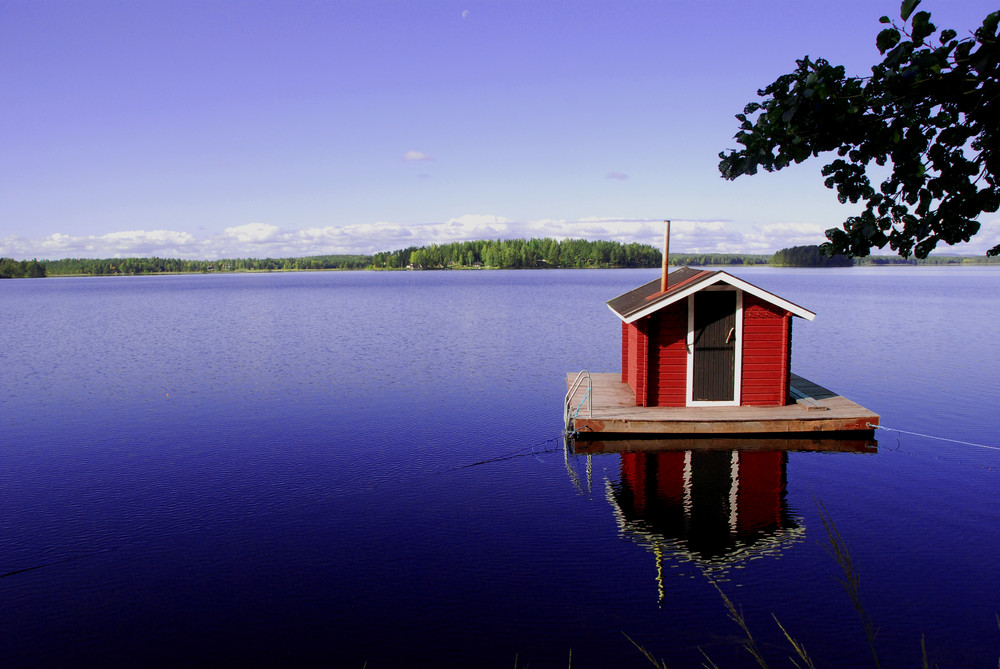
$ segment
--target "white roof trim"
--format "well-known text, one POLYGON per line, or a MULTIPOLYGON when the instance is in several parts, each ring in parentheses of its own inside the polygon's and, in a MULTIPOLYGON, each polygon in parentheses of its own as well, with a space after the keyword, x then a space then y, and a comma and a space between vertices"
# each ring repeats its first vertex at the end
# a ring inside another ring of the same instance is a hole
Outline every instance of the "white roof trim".
POLYGON ((790 312, 795 315, 810 321, 815 318, 815 313, 803 308, 727 273, 723 271, 719 271, 707 279, 699 281, 695 281, 689 286, 672 294, 667 299, 654 301, 649 305, 625 318, 611 309, 616 315, 628 324, 640 319, 721 281, 747 292, 790 312))

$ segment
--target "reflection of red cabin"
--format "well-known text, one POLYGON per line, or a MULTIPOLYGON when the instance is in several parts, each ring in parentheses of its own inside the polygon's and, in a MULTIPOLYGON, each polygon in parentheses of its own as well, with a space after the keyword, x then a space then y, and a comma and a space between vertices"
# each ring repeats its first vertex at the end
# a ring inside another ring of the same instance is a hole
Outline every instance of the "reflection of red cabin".
POLYGON ((722 271, 708 271, 684 267, 669 274, 665 291, 659 278, 609 301, 608 306, 622 321, 622 382, 631 386, 637 406, 775 406, 789 403, 792 315, 812 320, 816 314, 722 271))
POLYGON ((725 559, 757 543, 774 546, 781 541, 785 533, 798 527, 788 512, 786 501, 786 479, 787 453, 783 451, 709 451, 622 453, 621 458, 621 486, 616 492, 616 503, 627 521, 643 521, 642 529, 682 543, 674 545, 698 558, 714 560, 725 559))

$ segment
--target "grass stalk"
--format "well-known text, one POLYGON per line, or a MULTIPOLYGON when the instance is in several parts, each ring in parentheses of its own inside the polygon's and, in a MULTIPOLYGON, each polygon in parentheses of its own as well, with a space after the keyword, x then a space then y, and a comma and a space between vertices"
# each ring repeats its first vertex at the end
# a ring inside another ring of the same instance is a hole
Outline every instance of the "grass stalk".
POLYGON ((630 636, 624 632, 621 633, 649 660, 652 665, 658 669, 668 669, 666 664, 661 660, 658 661, 649 651, 634 640, 630 636))
POLYGON ((930 669, 930 665, 929 660, 927 654, 925 637, 922 633, 921 638, 922 666, 922 669, 930 669))
MULTIPOLYGON (((861 597, 860 571, 855 567, 848 547, 824 504, 819 500, 814 498, 828 541, 824 547, 836 561, 844 576, 841 583, 855 607, 863 627, 876 669, 880 669, 880 662, 875 643, 878 631, 863 604, 861 597)), ((713 578, 707 578, 724 602, 730 619, 738 625, 744 636, 742 644, 762 669, 769 669, 767 662, 760 651, 741 609, 737 607, 713 578)), ((796 655, 788 657, 793 665, 800 669, 815 669, 815 665, 802 644, 795 640, 782 624, 775 614, 771 615, 796 655)), ((668 669, 664 660, 657 660, 649 651, 623 632, 624 636, 645 656, 656 669, 668 669)), ((921 668, 932 669, 928 656, 925 637, 921 634, 921 668)), ((707 662, 704 666, 710 669, 720 669, 703 650, 699 649, 707 662)), ((1000 629, 1000 614, 996 614, 997 625, 1000 629)), ((570 652, 570 665, 572 661, 572 652, 570 652)))
MULTIPOLYGON (((776 615, 772 614, 772 616, 788 642, 792 647, 796 654, 802 661, 807 669, 815 669, 815 665, 807 653, 803 645, 795 640, 780 622, 776 615)), ((790 658, 793 664, 797 667, 801 667, 794 658, 790 658)))
POLYGON ((833 521, 824 504, 814 497, 829 542, 825 547, 836 561, 844 574, 844 578, 841 583, 855 607, 863 626, 876 669, 880 669, 880 663, 875 644, 875 638, 877 631, 870 616, 862 604, 860 593, 860 572, 854 565, 847 545, 833 521))
POLYGON ((754 658, 762 669, 769 669, 766 661, 760 651, 745 619, 740 609, 738 609, 717 583, 710 578, 709 581, 718 592, 723 600, 728 612, 730 619, 734 621, 740 628, 743 632, 745 639, 742 643, 746 649, 754 658))
POLYGON ((721 669, 708 655, 703 649, 699 648, 699 650, 704 657, 707 663, 702 665, 707 669, 721 669))

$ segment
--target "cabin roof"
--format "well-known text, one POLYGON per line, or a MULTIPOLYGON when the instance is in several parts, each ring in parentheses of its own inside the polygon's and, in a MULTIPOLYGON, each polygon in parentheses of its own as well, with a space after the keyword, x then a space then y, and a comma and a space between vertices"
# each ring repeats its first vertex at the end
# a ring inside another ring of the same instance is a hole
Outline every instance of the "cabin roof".
POLYGON ((666 291, 660 291, 661 278, 659 278, 608 301, 609 308, 626 323, 631 323, 645 316, 655 312, 710 286, 725 283, 750 293, 795 315, 811 321, 816 315, 812 312, 721 270, 700 270, 687 267, 683 267, 668 274, 668 287, 666 291))

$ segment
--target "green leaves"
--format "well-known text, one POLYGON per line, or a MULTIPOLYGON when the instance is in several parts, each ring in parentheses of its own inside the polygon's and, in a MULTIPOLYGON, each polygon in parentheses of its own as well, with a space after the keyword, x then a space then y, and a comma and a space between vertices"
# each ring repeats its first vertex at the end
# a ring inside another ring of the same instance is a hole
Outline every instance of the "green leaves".
MULTIPOLYGON (((844 68, 806 57, 796 62, 796 69, 758 92, 761 99, 745 106, 735 140, 742 148, 720 153, 719 170, 726 180, 761 170, 774 171, 824 153, 836 152, 838 157, 822 169, 825 186, 836 191, 839 201, 864 204, 862 214, 848 218, 841 229, 828 230, 824 252, 866 256, 872 248, 889 246, 903 256, 925 257, 940 242, 951 244, 967 240, 980 229, 976 217, 1000 208, 1000 128, 1000 50, 997 38, 1000 11, 988 15, 973 37, 957 40, 956 30, 941 30, 934 48, 927 41, 937 31, 928 12, 914 12, 920 0, 902 1, 900 16, 911 23, 908 32, 883 16, 880 21, 889 26, 880 31, 875 42, 884 59, 873 66, 869 78, 847 77, 844 68), (890 165, 889 175, 880 170, 881 183, 873 187, 868 167, 890 165)), ((1000 244, 987 254, 1000 255, 1000 244)))
POLYGON ((984 40, 989 36, 996 37, 997 33, 998 23, 1000 23, 1000 11, 989 14, 983 22, 982 28, 977 31, 977 39, 984 40))
POLYGON ((911 38, 914 44, 918 45, 922 45, 925 38, 934 32, 937 28, 930 21, 930 13, 923 11, 917 13, 912 20, 911 38))
POLYGON ((876 41, 876 45, 880 53, 883 54, 890 49, 896 46, 899 42, 901 38, 900 32, 894 28, 888 28, 881 31, 878 35, 876 41))

